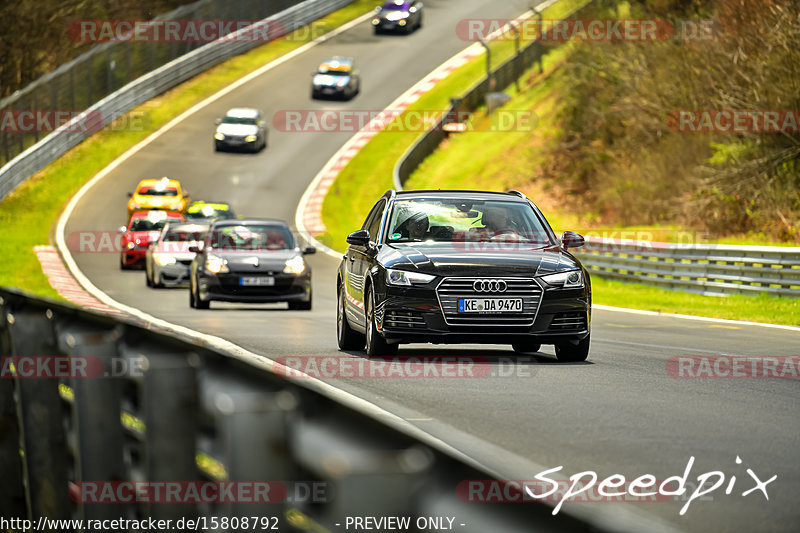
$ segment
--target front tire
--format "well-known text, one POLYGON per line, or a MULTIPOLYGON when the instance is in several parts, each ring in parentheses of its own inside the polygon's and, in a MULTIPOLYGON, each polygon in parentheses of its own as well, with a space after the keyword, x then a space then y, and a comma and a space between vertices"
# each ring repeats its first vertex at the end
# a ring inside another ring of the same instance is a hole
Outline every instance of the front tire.
POLYGON ((311 293, 309 293, 308 301, 292 301, 288 302, 288 310, 312 310, 312 303, 313 299, 311 293))
POLYGON ((337 319, 337 339, 339 350, 357 350, 363 348, 365 344, 365 337, 352 329, 346 316, 345 305, 346 302, 344 286, 340 284, 338 292, 337 319))
POLYGON ((205 302, 201 300, 199 294, 199 290, 196 285, 190 283, 190 307, 201 310, 205 310, 210 308, 210 301, 205 302))
POLYGON ((398 350, 398 344, 388 344, 377 330, 375 315, 374 291, 370 285, 367 291, 365 299, 366 329, 366 335, 365 352, 368 357, 390 355, 396 354, 398 350))
POLYGON ((588 357, 590 342, 590 336, 587 335, 584 339, 575 344, 569 341, 561 343, 555 345, 556 358, 561 362, 580 362, 585 361, 588 357))

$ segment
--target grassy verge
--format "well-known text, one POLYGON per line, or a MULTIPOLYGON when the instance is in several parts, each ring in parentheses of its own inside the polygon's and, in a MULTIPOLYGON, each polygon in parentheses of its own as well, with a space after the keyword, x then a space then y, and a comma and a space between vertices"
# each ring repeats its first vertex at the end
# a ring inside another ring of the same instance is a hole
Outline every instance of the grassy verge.
MULTIPOLYGON (((535 199, 557 232, 570 229, 591 235, 673 242, 710 242, 705 235, 683 228, 664 225, 601 228, 555 203, 547 203, 552 191, 536 176, 546 176, 549 162, 548 153, 560 131, 558 118, 559 98, 569 80, 567 69, 558 69, 568 58, 572 44, 551 51, 544 59, 544 74, 539 74, 537 66, 522 75, 519 92, 512 86, 505 91, 513 97, 505 109, 533 111, 537 118, 534 129, 499 133, 484 130, 491 118, 478 112, 473 120, 475 131, 450 136, 417 170, 406 185, 408 189, 464 188, 496 190, 519 189, 535 199)), ((324 201, 322 214, 327 230, 320 240, 342 251, 346 234, 359 227, 367 211, 384 191, 392 187, 392 170, 396 162, 419 134, 385 131, 376 135, 342 171, 324 201)), ((765 296, 733 295, 729 297, 713 297, 677 291, 669 291, 653 286, 600 279, 596 275, 593 281, 594 303, 665 312, 795 325, 800 325, 800 300, 765 296)), ((411 106, 408 111, 445 109, 451 97, 461 94, 484 74, 484 58, 478 58, 453 73, 411 106)), ((792 246, 781 242, 771 242, 760 235, 742 235, 712 242, 731 244, 792 246)))
MULTIPOLYGON (((141 117, 142 131, 110 125, 64 155, 21 185, 0 203, 0 225, 3 229, 3 236, 0 240, 0 255, 3 259, 3 267, 0 271, 0 286, 14 286, 35 294, 60 299, 59 295, 52 289, 42 271, 32 247, 49 242, 49 232, 64 204, 85 182, 120 155, 186 109, 268 62, 297 48, 311 40, 312 34, 330 31, 374 8, 375 0, 357 0, 347 6, 313 23, 315 32, 300 29, 279 40, 267 43, 221 64, 131 111, 141 117)), ((120 119, 117 124, 128 124, 127 120, 120 119)))

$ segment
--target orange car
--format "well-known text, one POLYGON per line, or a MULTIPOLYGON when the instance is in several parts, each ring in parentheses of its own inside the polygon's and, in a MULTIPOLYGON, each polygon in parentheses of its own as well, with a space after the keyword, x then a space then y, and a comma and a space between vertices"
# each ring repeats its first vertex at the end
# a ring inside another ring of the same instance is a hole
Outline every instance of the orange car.
POLYGON ((134 211, 143 210, 160 210, 175 211, 185 214, 187 208, 191 201, 190 195, 181 185, 179 181, 164 177, 160 179, 145 179, 140 181, 135 192, 127 194, 130 198, 127 205, 128 217, 130 218, 134 211))

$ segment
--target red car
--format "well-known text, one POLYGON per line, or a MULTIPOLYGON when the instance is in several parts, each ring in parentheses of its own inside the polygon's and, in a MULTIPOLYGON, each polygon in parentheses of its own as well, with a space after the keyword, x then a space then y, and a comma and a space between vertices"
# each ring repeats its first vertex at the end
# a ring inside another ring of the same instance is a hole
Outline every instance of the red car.
POLYGON ((123 226, 118 229, 123 235, 121 241, 121 247, 120 268, 124 270, 134 267, 143 267, 145 263, 146 252, 150 243, 157 240, 161 230, 167 221, 184 222, 185 220, 181 213, 173 211, 137 211, 133 213, 127 226, 123 226))

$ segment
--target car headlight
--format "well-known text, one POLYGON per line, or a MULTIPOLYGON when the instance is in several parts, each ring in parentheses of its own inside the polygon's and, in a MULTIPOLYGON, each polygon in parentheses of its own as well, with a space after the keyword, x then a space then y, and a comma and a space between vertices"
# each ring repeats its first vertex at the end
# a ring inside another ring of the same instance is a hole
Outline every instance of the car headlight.
POLYGON ((217 256, 211 255, 206 257, 205 265, 205 269, 209 272, 216 274, 229 272, 229 269, 227 265, 227 260, 217 256))
POLYGON ((176 259, 172 256, 161 254, 153 254, 153 259, 155 263, 159 266, 165 266, 172 265, 176 263, 176 259))
POLYGON ((135 248, 136 244, 135 242, 131 241, 127 243, 126 246, 127 249, 131 249, 135 248))
POLYGON ((306 267, 305 262, 301 256, 296 256, 286 261, 283 271, 285 273, 298 275, 304 272, 306 267))
POLYGON ((380 19, 376 17, 372 19, 372 24, 374 25, 378 25, 380 23, 380 19))
POLYGON ((406 286, 427 284, 435 279, 435 276, 421 273, 390 269, 386 269, 386 280, 387 284, 399 286, 406 286))
POLYGON ((225 135, 223 133, 217 132, 216 134, 215 132, 214 138, 217 140, 223 140, 225 139, 225 135))
POLYGON ((403 26, 405 26, 407 21, 405 19, 401 19, 398 21, 398 25, 403 26))
POLYGON ((578 270, 573 270, 547 275, 539 278, 551 287, 564 288, 580 288, 584 286, 582 272, 578 270))
POLYGON ((249 135, 245 137, 245 141, 248 142, 252 142, 256 141, 257 137, 256 135, 249 135))

